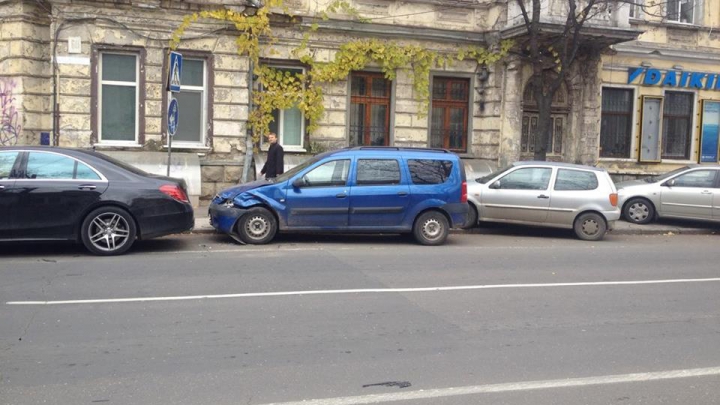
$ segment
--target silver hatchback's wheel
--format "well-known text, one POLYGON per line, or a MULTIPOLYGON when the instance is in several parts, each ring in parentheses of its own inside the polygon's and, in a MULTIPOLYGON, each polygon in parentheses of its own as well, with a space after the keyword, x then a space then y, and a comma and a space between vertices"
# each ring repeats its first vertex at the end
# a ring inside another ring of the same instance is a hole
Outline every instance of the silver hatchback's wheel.
POLYGON ((447 219, 442 213, 435 211, 427 211, 416 219, 413 229, 413 232, 416 240, 423 245, 440 245, 444 243, 449 233, 449 224, 447 219))
POLYGON ((238 234, 242 241, 249 244, 265 244, 271 241, 275 236, 277 229, 277 222, 272 214, 266 208, 257 207, 249 210, 247 214, 240 218, 237 225, 238 234))
POLYGON ((576 220, 574 226, 574 230, 579 239, 592 241, 597 241, 603 239, 607 230, 607 226, 605 220, 600 214, 590 212, 580 215, 576 220))
POLYGON ((624 207, 623 214, 627 221, 638 224, 646 224, 654 220, 655 212, 653 205, 647 200, 643 198, 633 198, 626 203, 624 207))
POLYGON ((81 238, 86 248, 94 254, 103 255, 115 255, 123 253, 129 249, 134 242, 136 235, 136 228, 133 218, 123 209, 116 207, 103 207, 93 211, 87 216, 83 222, 81 230, 81 238))
POLYGON ((466 229, 470 229, 476 227, 478 224, 478 213, 477 209, 474 204, 470 203, 468 203, 469 207, 468 218, 466 223, 463 228, 466 229))

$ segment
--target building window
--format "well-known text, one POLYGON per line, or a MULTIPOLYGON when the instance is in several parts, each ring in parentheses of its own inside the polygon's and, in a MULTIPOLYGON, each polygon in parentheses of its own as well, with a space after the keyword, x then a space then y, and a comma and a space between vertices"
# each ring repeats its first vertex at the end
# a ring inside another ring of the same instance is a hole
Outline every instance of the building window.
POLYGON ((602 88, 602 108, 600 140, 600 152, 599 156, 602 158, 630 158, 632 135, 633 105, 633 89, 602 88))
POLYGON ((692 121, 694 94, 687 92, 666 92, 664 103, 663 114, 662 159, 689 159, 692 134, 692 121))
POLYGON ((99 68, 100 75, 99 98, 99 142, 114 143, 138 143, 138 72, 139 59, 137 54, 101 53, 99 68))
POLYGON ((467 143, 469 103, 469 79, 434 77, 432 89, 431 134, 430 147, 449 149, 458 152, 467 152, 467 143))
MULTIPOLYGON (((554 155, 562 155, 564 135, 567 129, 568 123, 568 112, 567 91, 563 84, 554 94, 551 104, 551 118, 550 135, 547 141, 546 150, 547 154, 554 155)), ((535 139, 537 135, 537 130, 539 118, 539 113, 537 103, 534 96, 534 86, 532 82, 528 82, 525 88, 523 96, 523 113, 521 135, 521 153, 534 153, 535 149, 535 139)))
POLYGON ((178 101, 181 111, 176 133, 173 138, 173 144, 186 144, 194 146, 204 146, 207 129, 207 114, 208 108, 206 62, 204 59, 188 59, 184 58, 183 62, 181 80, 181 92, 172 94, 178 101))
POLYGON ((348 143, 352 146, 384 146, 389 145, 389 134, 391 82, 379 73, 352 73, 351 79, 350 139, 348 143))
POLYGON ((668 21, 684 23, 694 23, 694 16, 695 0, 667 0, 667 17, 668 21))
POLYGON ((642 11, 644 4, 644 0, 637 0, 634 2, 629 3, 628 8, 629 6, 629 17, 638 19, 642 17, 642 11))
MULTIPOLYGON (((278 142, 286 149, 290 150, 303 148, 303 137, 305 122, 303 113, 296 105, 288 109, 280 110, 277 109, 272 111, 273 120, 269 126, 271 132, 275 133, 278 137, 278 142)), ((294 75, 302 75, 305 71, 301 68, 292 68, 276 67, 277 71, 287 72, 294 75)))

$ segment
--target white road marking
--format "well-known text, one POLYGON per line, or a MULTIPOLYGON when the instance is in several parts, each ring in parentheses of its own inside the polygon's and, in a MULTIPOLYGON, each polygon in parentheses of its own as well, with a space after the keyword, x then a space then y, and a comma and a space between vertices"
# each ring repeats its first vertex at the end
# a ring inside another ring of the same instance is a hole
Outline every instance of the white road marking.
POLYGON ((406 401, 437 398, 441 398, 465 395, 511 392, 544 389, 580 387, 624 383, 634 383, 696 377, 715 376, 720 375, 720 366, 710 368, 703 368, 667 371, 579 378, 495 384, 435 389, 413 391, 371 395, 341 397, 266 404, 263 405, 349 405, 372 404, 400 401, 406 401))
POLYGON ((701 279, 676 279, 654 280, 618 281, 586 282, 562 283, 478 285, 407 288, 381 288, 359 289, 319 290, 247 293, 158 297, 143 297, 108 299, 68 300, 48 301, 10 301, 5 303, 9 305, 53 305, 76 304, 122 303, 137 302, 170 301, 211 299, 293 296, 342 294, 377 293, 402 293, 435 292, 473 290, 498 289, 531 288, 571 287, 592 286, 615 286, 683 283, 718 282, 720 278, 703 278, 701 279))

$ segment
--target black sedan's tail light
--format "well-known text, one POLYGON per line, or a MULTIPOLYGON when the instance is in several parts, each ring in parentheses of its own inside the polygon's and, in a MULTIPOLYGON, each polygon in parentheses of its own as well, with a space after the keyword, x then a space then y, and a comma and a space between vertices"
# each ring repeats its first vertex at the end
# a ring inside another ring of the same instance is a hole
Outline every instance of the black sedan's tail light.
POLYGON ((187 195, 183 189, 177 185, 172 185, 168 184, 160 187, 160 191, 165 194, 181 202, 189 203, 189 199, 188 199, 187 195))

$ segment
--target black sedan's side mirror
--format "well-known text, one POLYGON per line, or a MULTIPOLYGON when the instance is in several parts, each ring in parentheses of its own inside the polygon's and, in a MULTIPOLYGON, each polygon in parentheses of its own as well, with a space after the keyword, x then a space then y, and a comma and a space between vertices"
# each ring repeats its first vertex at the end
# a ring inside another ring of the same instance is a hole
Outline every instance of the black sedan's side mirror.
POLYGON ((303 177, 295 179, 292 183, 292 186, 295 188, 300 188, 304 186, 305 184, 304 178, 303 177))

